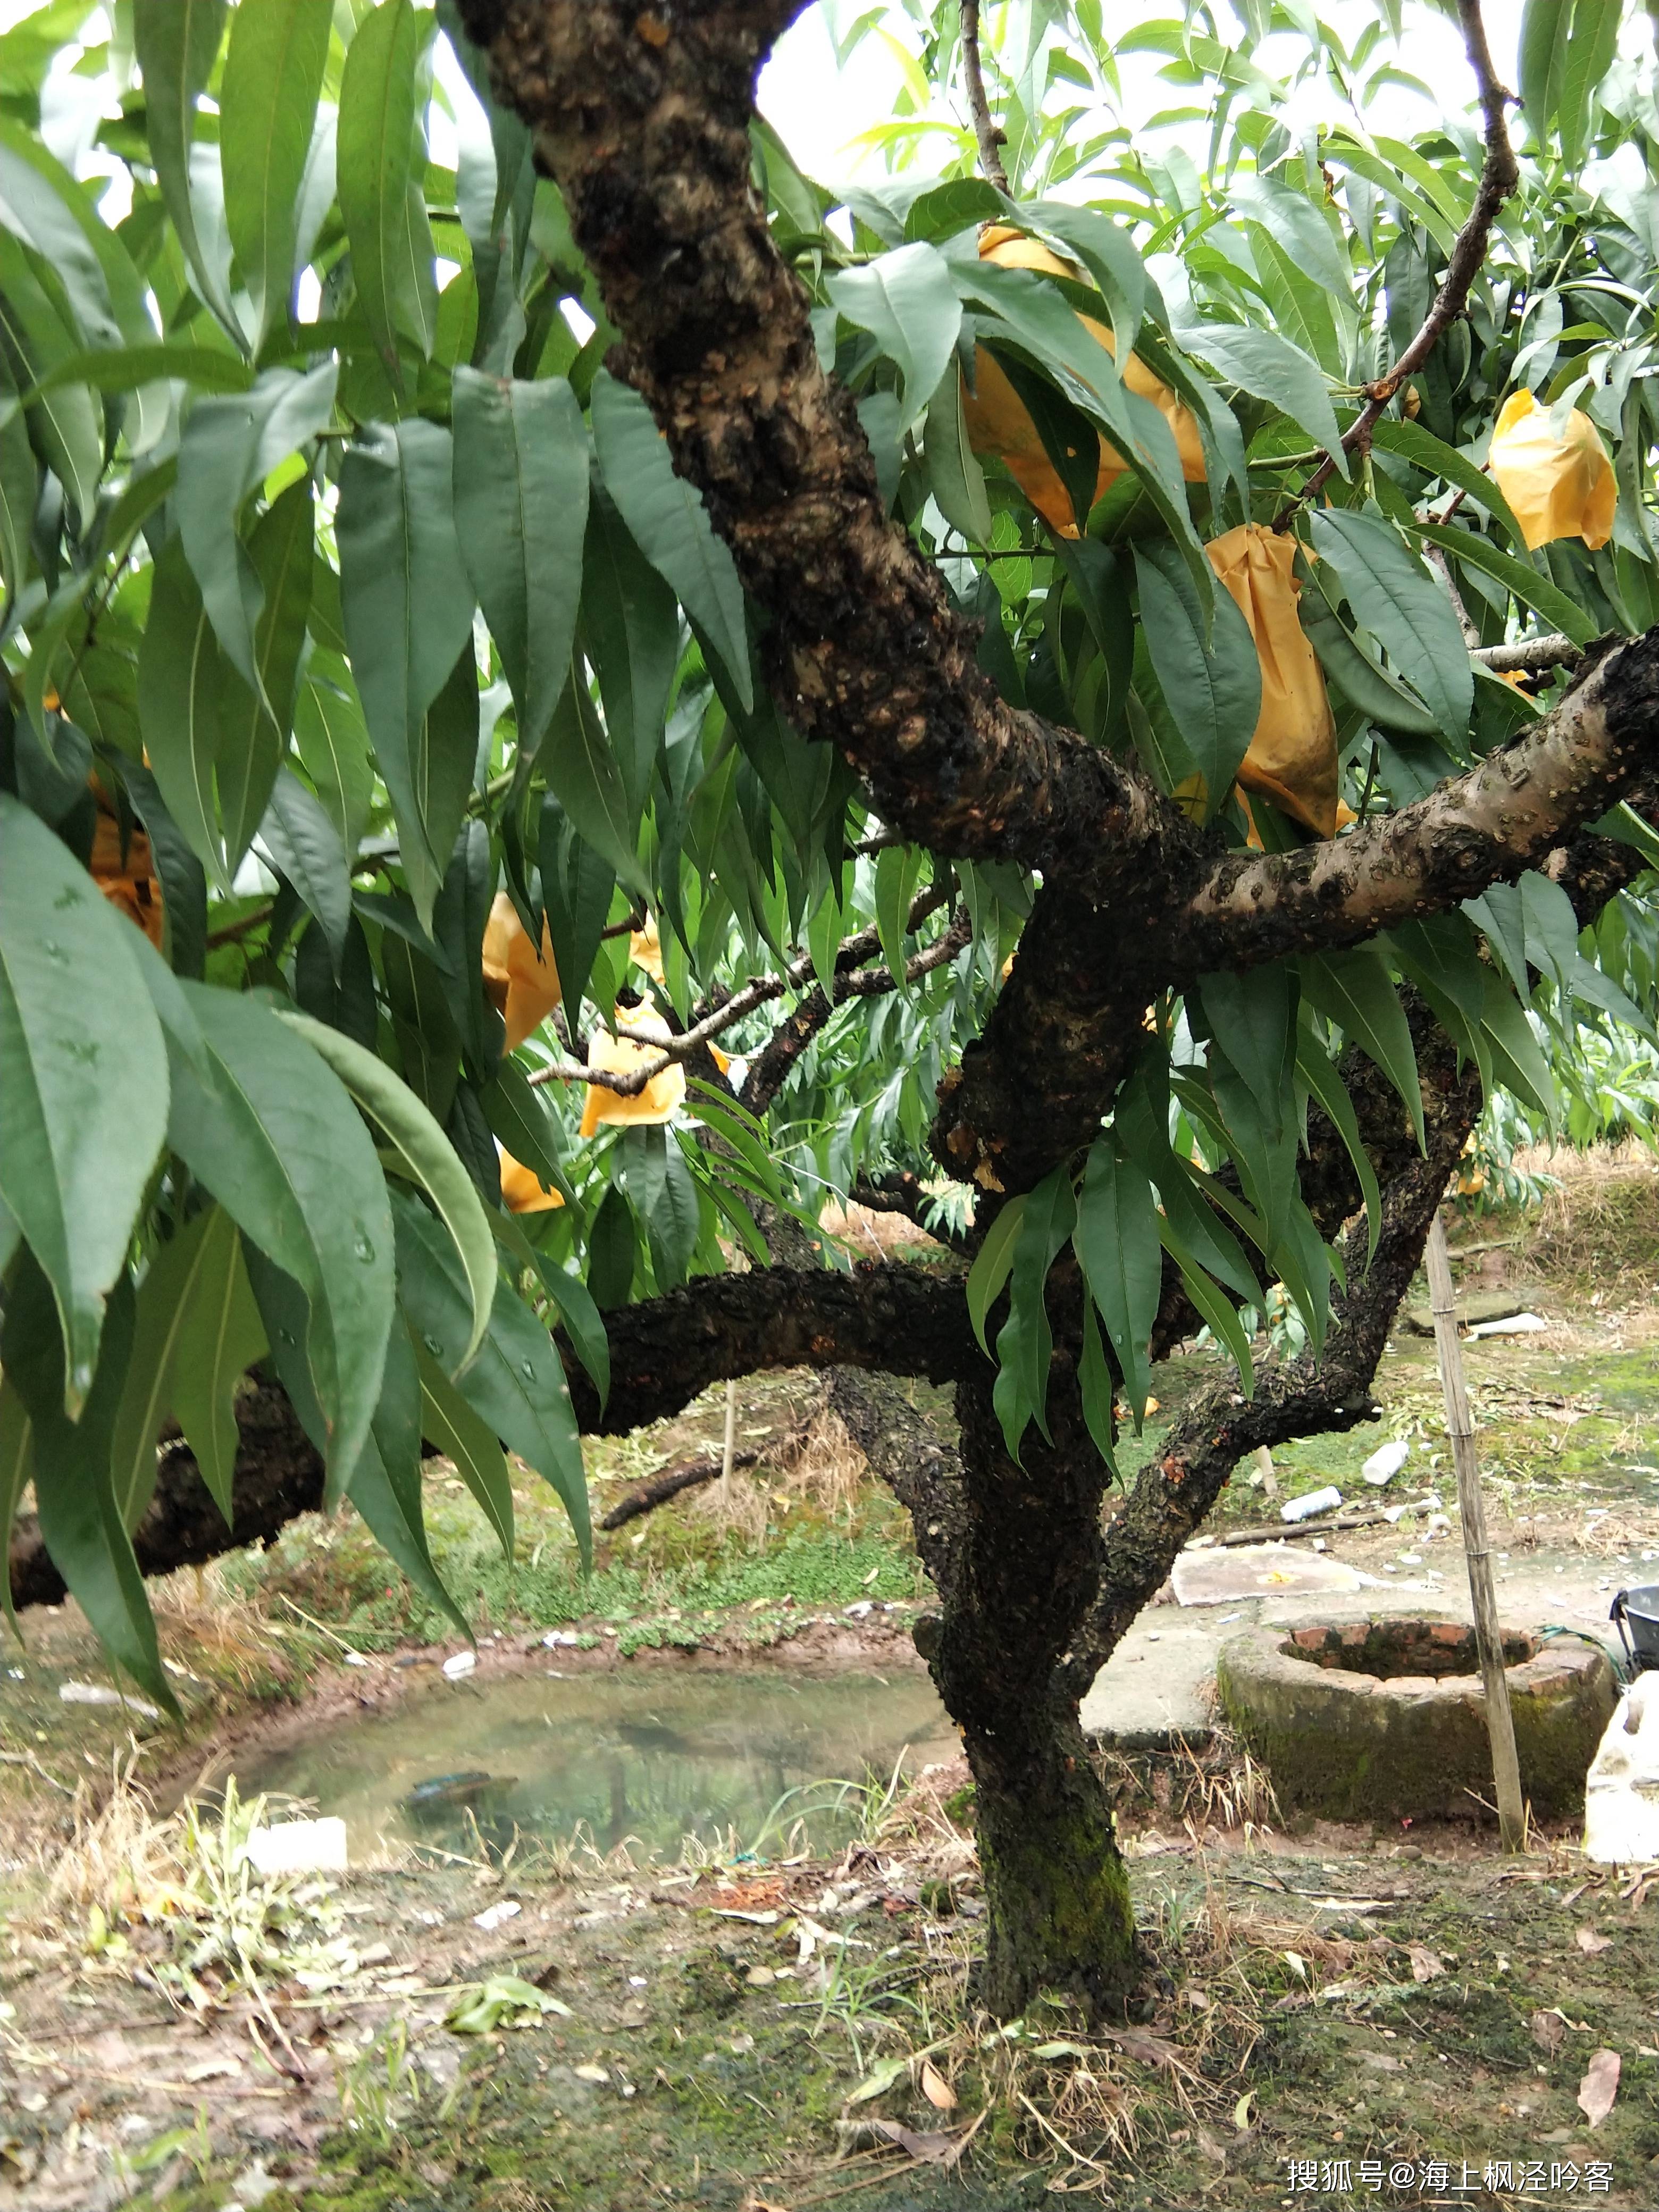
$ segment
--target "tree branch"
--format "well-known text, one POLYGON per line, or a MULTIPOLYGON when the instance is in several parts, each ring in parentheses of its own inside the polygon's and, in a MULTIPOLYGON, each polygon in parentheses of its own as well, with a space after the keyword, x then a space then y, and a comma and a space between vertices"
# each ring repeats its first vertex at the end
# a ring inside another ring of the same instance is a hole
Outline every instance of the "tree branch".
MULTIPOLYGON (((1466 310, 1469 290, 1485 261, 1492 229, 1502 205, 1519 183, 1519 170, 1506 128, 1505 106, 1511 97, 1498 82, 1492 59, 1479 0, 1457 0, 1459 17, 1485 119, 1485 160, 1474 206, 1454 244, 1444 277, 1423 324, 1389 370, 1366 387, 1366 404, 1340 441, 1345 453, 1369 453, 1373 428, 1406 380, 1426 362, 1441 337, 1466 310)), ((1294 499, 1275 520, 1275 528, 1285 529, 1301 503, 1316 495, 1336 468, 1334 458, 1328 453, 1294 499)))
POLYGON ((1011 188, 1000 150, 1006 142, 1006 133, 994 122, 990 111, 983 75, 981 46, 980 0, 960 0, 960 15, 964 74, 970 114, 979 149, 980 165, 985 178, 999 190, 1006 193, 1011 188))
MULTIPOLYGON (((533 1086, 556 1081, 580 1081, 600 1085, 622 1096, 639 1096, 669 1065, 695 1060, 710 1042, 762 1006, 811 981, 816 970, 809 956, 801 957, 781 974, 755 978, 731 994, 711 1000, 708 1009, 690 1026, 665 1041, 629 1024, 624 1012, 617 1021, 617 1032, 622 1038, 655 1048, 656 1057, 631 1072, 597 1072, 573 1060, 554 1061, 532 1072, 527 1079, 533 1086)), ((860 975, 856 966, 880 950, 879 932, 874 927, 843 939, 836 954, 837 1005, 851 996, 874 995, 895 988, 890 974, 880 969, 860 975)), ((967 940, 955 925, 906 963, 907 979, 913 981, 947 961, 967 940)), ((905 932, 911 934, 951 896, 949 880, 928 886, 912 902, 905 932)))
POLYGON ((538 155, 564 191, 574 234, 625 341, 623 365, 665 432, 679 473, 700 489, 750 593, 771 616, 766 674, 778 703, 803 737, 834 743, 862 775, 883 821, 944 858, 1005 859, 1086 884, 1098 875, 1119 882, 1133 852, 1150 882, 1199 850, 1197 834, 1148 778, 1073 735, 1005 704, 975 661, 975 627, 959 619, 933 567, 888 517, 853 400, 819 366, 804 289, 776 252, 749 185, 753 77, 785 7, 733 0, 675 9, 662 44, 641 35, 636 0, 465 0, 468 31, 489 50, 498 90, 534 130, 538 155))
POLYGON ((1367 1267, 1367 1231, 1362 1220, 1344 1241, 1349 1290, 1334 1297, 1330 1329, 1322 1358, 1306 1358, 1258 1374, 1254 1398, 1246 1401, 1233 1377, 1216 1384, 1174 1425, 1158 1459, 1145 1465, 1105 1530, 1102 1583, 1085 1635, 1076 1640, 1066 1669, 1079 1694, 1167 1577, 1179 1552, 1198 1528, 1240 1460, 1261 1447, 1351 1428, 1377 1415, 1370 1393, 1389 1330, 1419 1265, 1427 1233, 1481 1103, 1478 1073, 1472 1066, 1430 1125, 1427 1157, 1414 1160, 1385 1188, 1378 1249, 1367 1267))

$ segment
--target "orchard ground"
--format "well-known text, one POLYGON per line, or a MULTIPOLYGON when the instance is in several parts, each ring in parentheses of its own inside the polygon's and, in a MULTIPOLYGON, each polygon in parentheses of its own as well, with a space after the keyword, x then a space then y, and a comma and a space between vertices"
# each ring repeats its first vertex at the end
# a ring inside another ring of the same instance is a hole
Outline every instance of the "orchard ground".
MULTIPOLYGON (((1291 1828, 1235 1746, 1108 1761, 1154 1968, 1139 2021, 1107 2037, 1056 2005, 999 2032, 971 2008, 977 1900, 964 1769, 945 1763, 898 1795, 872 1789, 860 1834, 835 1863, 760 1863, 703 1841, 672 1866, 538 1837, 450 1859, 414 1848, 274 1901, 257 1971, 234 1971, 236 1905, 171 1809, 258 1745, 407 1694, 441 1633, 354 1524, 310 1518, 273 1547, 161 1585, 156 1606, 187 1717, 183 1731, 58 1698, 59 1681, 109 1680, 75 1608, 30 1618, 0 1692, 0 2207, 431 2208, 456 2212, 653 2205, 1013 2208, 1068 2188, 1126 2208, 1345 2201, 1393 2204, 1444 2203, 1468 2160, 1480 2203, 1659 2202, 1659 1885, 1593 1868, 1563 1828, 1505 1863, 1485 1828, 1291 1828), (1598 2051, 1619 2054, 1617 2097, 1594 2128, 1577 2099, 1598 2051), (520 1908, 480 1929, 491 1902, 520 1908)), ((558 1508, 525 1476, 510 1569, 458 1480, 428 1467, 428 1521, 439 1566, 470 1607, 481 1641, 475 1682, 545 1661, 542 1633, 570 1631, 559 1663, 574 1668, 917 1667, 908 1626, 928 1599, 904 1516, 824 1418, 813 1378, 786 1374, 743 1387, 737 1429, 758 1465, 602 1537, 585 1580, 558 1508)), ((1518 1289, 1547 1333, 1468 1346, 1502 1604, 1528 1623, 1604 1632, 1610 1590, 1659 1577, 1659 1180, 1644 1158, 1545 1163, 1563 1186, 1540 1207, 1467 1217, 1453 1232, 1465 1289, 1518 1289)), ((1431 1346, 1401 1325, 1379 1378, 1382 1424, 1275 1455, 1280 1497, 1330 1480, 1360 1510, 1377 1504, 1357 1469, 1384 1437, 1408 1438, 1413 1458, 1384 1498, 1452 1489, 1431 1346)), ((1420 1518, 1332 1535, 1330 1550, 1382 1583, 1368 1601, 1458 1609, 1465 1601, 1456 1528, 1425 1541, 1420 1518)), ((1152 1607, 1113 1662, 1115 1683, 1139 1672, 1166 1698, 1197 1691, 1231 1612, 1152 1607)), ((669 1426, 588 1450, 596 1516, 657 1465, 720 1445, 723 1393, 669 1426)), ((1278 1504, 1240 1474, 1207 1533, 1276 1522, 1278 1504)), ((1161 1419, 1215 1372, 1196 1350, 1158 1370, 1161 1419)), ((890 1223, 858 1220, 848 1235, 890 1241, 890 1223)))

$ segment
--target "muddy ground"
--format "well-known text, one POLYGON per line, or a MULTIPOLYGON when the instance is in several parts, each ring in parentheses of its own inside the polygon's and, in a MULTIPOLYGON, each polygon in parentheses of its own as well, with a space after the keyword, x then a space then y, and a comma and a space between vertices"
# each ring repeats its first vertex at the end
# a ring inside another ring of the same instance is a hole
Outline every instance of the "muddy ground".
MULTIPOLYGON (((61 1683, 111 1681, 73 1607, 28 1624, 30 1648, 0 1672, 0 2207, 467 2212, 940 2206, 998 2212, 1073 2191, 1122 2207, 1264 2207, 1297 2200, 1659 2206, 1659 1882, 1587 1863, 1565 1827, 1507 1863, 1478 1827, 1291 1830, 1224 1738, 1200 1755, 1109 1760, 1150 1965, 1139 2019, 1109 2038, 1048 2004, 1010 2032, 975 2014, 968 1984, 979 1908, 964 1771, 942 1766, 895 1803, 873 1792, 863 1833, 836 1862, 777 1866, 698 1843, 679 1864, 639 1868, 541 1837, 451 1857, 403 1848, 384 1863, 254 1896, 211 1842, 164 1818, 191 1787, 210 1792, 235 1755, 428 1682, 434 1627, 349 1525, 313 1522, 262 1558, 173 1579, 159 1594, 164 1638, 187 1715, 181 1730, 119 1707, 64 1704, 61 1683), (108 1781, 129 1763, 155 1814, 108 1781)), ((702 1493, 607 1539, 583 1582, 556 1512, 526 1483, 513 1565, 492 1559, 470 1501, 434 1479, 434 1548, 481 1628, 475 1684, 545 1658, 540 1636, 560 1626, 565 1668, 914 1664, 906 1626, 927 1596, 900 1516, 811 1420, 811 1382, 783 1376, 744 1390, 739 1419, 764 1458, 726 1501, 702 1493)), ((1641 1246, 1604 1262, 1582 1238, 1544 1275, 1518 1236, 1465 1261, 1468 1283, 1518 1282, 1549 1331, 1468 1347, 1498 1571, 1553 1598, 1565 1624, 1603 1627, 1611 1589, 1659 1577, 1659 1308, 1641 1246)), ((1450 1484, 1430 1347, 1402 1329, 1382 1372, 1383 1426, 1279 1455, 1280 1495, 1328 1480, 1367 1506, 1358 1462, 1388 1433, 1412 1441, 1411 1488, 1450 1484)), ((1327 1540, 1376 1578, 1458 1594, 1458 1547, 1384 1525, 1327 1540)), ((653 1466, 717 1437, 724 1406, 708 1403, 671 1428, 594 1454, 599 1504, 653 1466)), ((1213 1528, 1267 1527, 1278 1505, 1240 1477, 1213 1528)), ((1213 1370, 1201 1351, 1159 1373, 1164 1419, 1213 1370)))

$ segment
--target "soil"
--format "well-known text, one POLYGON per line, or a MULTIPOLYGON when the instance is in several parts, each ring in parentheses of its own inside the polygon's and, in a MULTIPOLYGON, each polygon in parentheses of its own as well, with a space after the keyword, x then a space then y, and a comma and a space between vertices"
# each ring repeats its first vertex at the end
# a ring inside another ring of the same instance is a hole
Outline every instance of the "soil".
MULTIPOLYGON (((1575 2194, 1638 2212, 1659 2204, 1659 1870, 1595 1869, 1561 1826, 1507 1863, 1475 1825, 1289 1827, 1228 1741, 1139 1760, 1108 1754, 1149 1964, 1139 2018, 1112 2039, 1046 2005, 1010 2034, 975 2013, 968 1985, 978 1900, 964 1771, 932 1771, 835 1864, 741 1863, 694 1851, 677 1870, 587 1859, 532 1841, 468 1862, 419 1851, 329 1880, 354 1965, 323 1990, 274 1970, 255 1999, 204 1966, 191 2002, 156 1982, 182 1937, 167 1907, 100 1920, 87 1899, 50 1894, 53 1869, 85 1867, 88 1812, 126 1758, 166 1809, 222 1772, 233 1747, 289 1740, 327 1717, 400 1698, 447 1652, 349 1529, 318 1521, 251 1565, 174 1577, 157 1595, 185 1726, 58 1699, 60 1682, 111 1679, 73 1606, 30 1620, 28 1653, 0 1674, 0 2208, 274 2212, 639 2212, 649 2206, 1006 2212, 1073 2189, 1123 2208, 1273 2206, 1301 2195, 1443 2204, 1468 2160, 1477 2203, 1511 2206, 1575 2194), (444 2025, 460 1992, 510 1973, 570 2009, 465 2035, 444 2025), (1594 2128, 1577 2100, 1597 2052, 1618 2055, 1617 2096, 1594 2128), (520 1910, 483 1929, 475 1916, 501 1903, 520 1910)), ((561 1627, 560 1668, 915 1666, 907 1626, 927 1597, 899 1516, 833 1457, 805 1471, 775 1441, 797 1430, 811 1387, 787 1376, 744 1388, 741 1428, 775 1440, 729 1516, 704 1492, 602 1545, 591 1586, 575 1582, 558 1516, 524 1484, 515 1576, 491 1584, 469 1504, 432 1483, 434 1548, 477 1593, 478 1680, 546 1662, 541 1635, 561 1627)), ((1534 1279, 1525 1285, 1549 1333, 1468 1347, 1500 1592, 1514 1619, 1603 1632, 1612 1589, 1659 1577, 1659 1310, 1622 1279, 1622 1307, 1534 1279)), ((1275 1499, 1238 1477, 1213 1526, 1275 1533, 1283 1497, 1334 1480, 1351 1506, 1376 1503, 1358 1466, 1389 1434, 1411 1440, 1413 1462, 1381 1498, 1452 1490, 1430 1347, 1401 1334, 1382 1371, 1383 1425, 1277 1455, 1275 1499)), ((1456 1604, 1462 1577, 1455 1529, 1426 1542, 1410 1520, 1330 1540, 1395 1611, 1456 1604)), ((711 1400, 658 1433, 595 1453, 599 1493, 719 1439, 724 1406, 711 1400)), ((1233 1607, 1152 1610, 1134 1631, 1142 1672, 1164 1672, 1186 1638, 1194 1680, 1233 1607)), ((1158 1371, 1164 1419, 1214 1370, 1197 1351, 1158 1371)), ((1520 1263, 1482 1254, 1482 1286, 1520 1263)))

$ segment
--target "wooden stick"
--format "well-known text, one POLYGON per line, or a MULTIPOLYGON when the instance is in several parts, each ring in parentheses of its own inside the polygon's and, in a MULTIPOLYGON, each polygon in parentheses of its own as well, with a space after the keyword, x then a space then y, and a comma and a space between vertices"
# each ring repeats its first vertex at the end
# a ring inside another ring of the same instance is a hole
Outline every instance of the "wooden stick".
POLYGON ((1498 1624, 1477 1455, 1455 1315, 1454 1290, 1443 1218, 1437 1213, 1428 1237, 1426 1261, 1438 1360, 1459 1497, 1462 1533, 1482 1677, 1503 1849, 1514 1853, 1524 1848, 1526 1823, 1500 1629, 1498 1624))
POLYGON ((731 1478, 734 1459, 735 1425, 737 1401, 737 1387, 735 1380, 728 1380, 726 1388, 725 1425, 720 1480, 722 1504, 730 1505, 731 1478))

